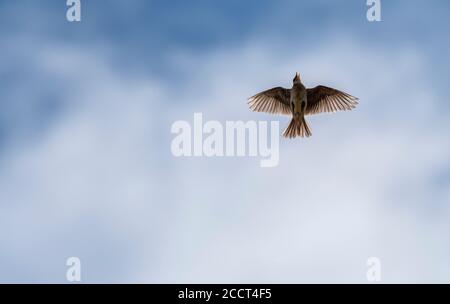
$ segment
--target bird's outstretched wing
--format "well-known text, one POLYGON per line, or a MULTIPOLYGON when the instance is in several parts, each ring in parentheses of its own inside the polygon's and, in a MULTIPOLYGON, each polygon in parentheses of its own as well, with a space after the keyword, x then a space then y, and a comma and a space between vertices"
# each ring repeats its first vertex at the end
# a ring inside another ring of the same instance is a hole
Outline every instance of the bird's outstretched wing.
POLYGON ((265 112, 273 114, 284 114, 288 115, 291 114, 290 103, 290 90, 281 87, 277 87, 257 94, 253 96, 248 99, 248 103, 251 110, 259 112, 265 112))
POLYGON ((307 89, 307 107, 305 113, 307 115, 316 114, 326 112, 334 112, 342 110, 344 111, 354 109, 358 103, 358 98, 352 96, 348 94, 338 90, 324 86, 318 86, 311 89, 307 89))

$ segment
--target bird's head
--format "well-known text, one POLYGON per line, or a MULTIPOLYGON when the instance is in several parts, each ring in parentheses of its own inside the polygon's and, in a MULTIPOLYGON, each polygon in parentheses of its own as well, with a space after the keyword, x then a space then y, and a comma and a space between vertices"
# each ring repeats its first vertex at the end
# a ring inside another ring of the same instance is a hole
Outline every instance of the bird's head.
POLYGON ((300 83, 301 81, 300 74, 297 72, 293 80, 294 85, 296 83, 300 83))

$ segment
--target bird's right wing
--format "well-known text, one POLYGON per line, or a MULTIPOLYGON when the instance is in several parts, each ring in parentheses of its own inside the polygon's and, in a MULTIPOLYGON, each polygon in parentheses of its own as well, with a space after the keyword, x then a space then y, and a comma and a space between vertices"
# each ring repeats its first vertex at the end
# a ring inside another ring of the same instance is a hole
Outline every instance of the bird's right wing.
POLYGON ((341 110, 345 111, 354 109, 358 103, 358 98, 357 98, 346 93, 329 87, 323 86, 318 86, 311 89, 307 89, 307 102, 306 115, 316 114, 326 112, 335 112, 341 110))
POLYGON ((264 91, 253 96, 248 99, 248 103, 251 110, 259 112, 266 112, 272 114, 282 114, 289 115, 291 114, 290 101, 290 90, 281 87, 277 87, 269 90, 264 91))

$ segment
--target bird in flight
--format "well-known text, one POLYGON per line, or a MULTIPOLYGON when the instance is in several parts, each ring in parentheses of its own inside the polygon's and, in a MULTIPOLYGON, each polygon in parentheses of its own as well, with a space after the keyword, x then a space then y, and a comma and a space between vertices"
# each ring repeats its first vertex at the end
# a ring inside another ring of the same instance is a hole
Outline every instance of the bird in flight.
POLYGON ((288 138, 303 137, 310 137, 312 134, 304 116, 309 115, 327 112, 335 112, 341 110, 345 111, 355 108, 358 103, 358 98, 352 96, 344 92, 328 87, 319 85, 314 88, 307 88, 302 84, 299 73, 296 73, 291 89, 276 87, 259 93, 249 98, 248 103, 251 110, 258 112, 265 112, 273 114, 293 115, 290 123, 283 133, 283 136, 288 138))

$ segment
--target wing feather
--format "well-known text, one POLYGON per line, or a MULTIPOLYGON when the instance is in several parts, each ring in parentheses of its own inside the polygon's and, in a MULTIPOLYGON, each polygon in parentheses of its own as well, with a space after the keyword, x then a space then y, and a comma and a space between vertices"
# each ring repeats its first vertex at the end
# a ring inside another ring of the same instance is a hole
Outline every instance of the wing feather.
POLYGON ((257 94, 253 96, 248 99, 248 103, 251 110, 258 112, 266 112, 272 114, 280 114, 289 115, 291 114, 290 101, 290 90, 281 87, 277 87, 262 92, 257 94))
POLYGON ((346 111, 355 108, 358 103, 358 98, 341 91, 331 88, 324 86, 318 86, 311 89, 307 89, 307 102, 306 115, 309 115, 327 112, 346 111))

